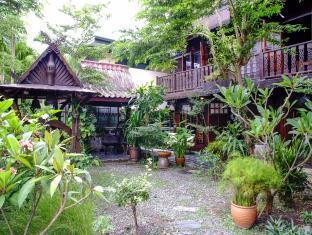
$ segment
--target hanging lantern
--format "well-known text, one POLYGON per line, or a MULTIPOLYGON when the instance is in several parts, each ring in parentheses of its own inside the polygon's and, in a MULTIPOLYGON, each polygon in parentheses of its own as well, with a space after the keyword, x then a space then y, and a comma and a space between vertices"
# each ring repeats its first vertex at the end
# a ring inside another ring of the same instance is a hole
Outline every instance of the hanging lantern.
POLYGON ((51 86, 55 85, 55 64, 52 52, 49 56, 49 59, 47 65, 47 75, 48 85, 52 85, 51 86))

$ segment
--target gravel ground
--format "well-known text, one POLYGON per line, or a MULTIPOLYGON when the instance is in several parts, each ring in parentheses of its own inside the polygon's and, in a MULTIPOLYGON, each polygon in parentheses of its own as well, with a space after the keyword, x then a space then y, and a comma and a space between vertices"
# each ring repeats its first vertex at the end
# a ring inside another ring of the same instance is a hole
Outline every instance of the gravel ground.
MULTIPOLYGON (((230 193, 220 193, 217 183, 206 177, 194 172, 191 173, 181 168, 172 167, 166 170, 156 170, 152 172, 151 180, 153 185, 149 201, 143 203, 138 206, 138 216, 141 234, 234 234, 241 233, 234 229, 229 216, 229 209, 230 193)), ((108 185, 123 178, 139 174, 144 172, 144 166, 137 164, 114 163, 92 169, 93 176, 99 184, 104 184, 108 185)), ((132 214, 130 208, 120 208, 102 201, 97 203, 96 210, 96 215, 106 215, 110 217, 113 228, 111 234, 132 234, 133 222, 132 214)))

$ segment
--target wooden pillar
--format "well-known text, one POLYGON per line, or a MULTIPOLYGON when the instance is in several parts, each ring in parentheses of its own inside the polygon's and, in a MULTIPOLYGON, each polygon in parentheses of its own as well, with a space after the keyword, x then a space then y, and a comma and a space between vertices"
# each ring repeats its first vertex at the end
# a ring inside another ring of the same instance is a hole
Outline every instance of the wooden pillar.
MULTIPOLYGON (((209 105, 208 103, 207 108, 205 112, 205 121, 207 126, 210 127, 210 103, 209 105)), ((208 145, 211 139, 210 136, 210 131, 208 131, 206 135, 207 141, 207 143, 208 145)))
POLYGON ((22 116, 18 106, 18 99, 15 97, 13 101, 12 107, 18 117, 21 118, 21 116, 22 116))
POLYGON ((81 152, 80 139, 80 133, 79 122, 78 101, 77 97, 74 94, 72 97, 72 133, 71 148, 71 152, 75 153, 79 153, 81 152))

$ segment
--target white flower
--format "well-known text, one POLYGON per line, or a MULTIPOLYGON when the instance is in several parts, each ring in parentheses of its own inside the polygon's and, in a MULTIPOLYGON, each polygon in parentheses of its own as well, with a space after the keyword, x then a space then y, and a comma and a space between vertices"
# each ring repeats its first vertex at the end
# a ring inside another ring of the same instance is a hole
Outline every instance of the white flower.
POLYGON ((45 120, 49 118, 49 115, 46 113, 42 115, 41 118, 45 120))

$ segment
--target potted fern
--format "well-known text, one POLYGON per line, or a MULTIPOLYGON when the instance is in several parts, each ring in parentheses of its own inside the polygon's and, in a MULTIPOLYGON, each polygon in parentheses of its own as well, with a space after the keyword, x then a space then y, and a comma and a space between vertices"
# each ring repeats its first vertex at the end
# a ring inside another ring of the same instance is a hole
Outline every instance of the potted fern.
POLYGON ((175 133, 170 133, 168 134, 167 143, 169 147, 173 149, 175 157, 176 165, 179 166, 183 167, 185 164, 185 153, 187 149, 193 145, 194 135, 187 128, 177 127, 175 133))
POLYGON ((251 157, 240 157, 230 161, 225 168, 222 179, 222 188, 229 185, 233 187, 234 191, 234 196, 231 205, 231 212, 234 222, 238 227, 248 229, 255 223, 257 216, 257 209, 256 200, 259 193, 280 187, 281 183, 281 176, 272 166, 265 162, 251 157))

